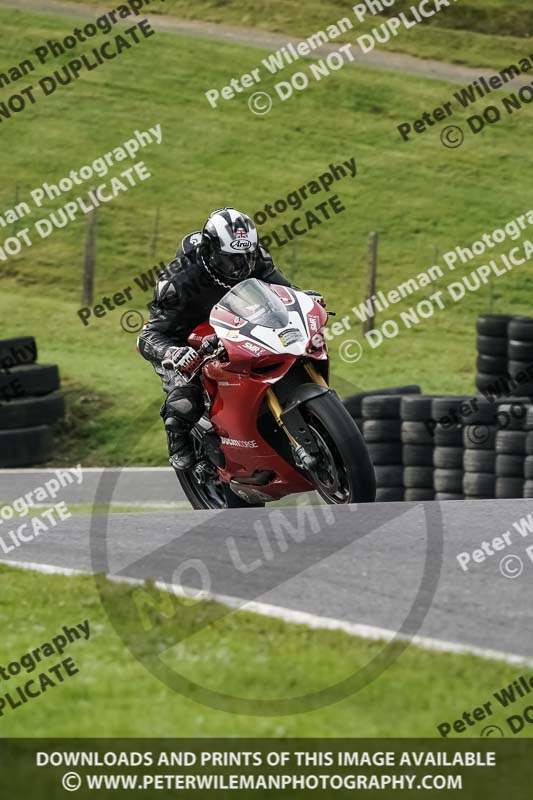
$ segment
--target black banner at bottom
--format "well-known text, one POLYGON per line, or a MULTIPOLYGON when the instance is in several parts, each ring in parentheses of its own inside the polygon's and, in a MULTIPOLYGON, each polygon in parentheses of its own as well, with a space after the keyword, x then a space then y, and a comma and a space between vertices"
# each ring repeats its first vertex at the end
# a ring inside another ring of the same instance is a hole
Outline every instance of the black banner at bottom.
POLYGON ((328 797, 402 798, 415 796, 422 798, 451 797, 486 800, 507 797, 517 800, 530 797, 533 783, 533 740, 487 739, 445 740, 435 739, 136 739, 3 739, 1 747, 0 793, 7 800, 22 798, 108 797, 207 798, 313 798, 325 793, 328 797))

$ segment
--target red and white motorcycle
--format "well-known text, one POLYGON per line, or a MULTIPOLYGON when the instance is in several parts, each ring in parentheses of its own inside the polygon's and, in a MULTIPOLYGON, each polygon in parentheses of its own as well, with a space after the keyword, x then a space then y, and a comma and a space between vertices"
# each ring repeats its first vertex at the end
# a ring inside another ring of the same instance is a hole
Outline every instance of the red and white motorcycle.
POLYGON ((323 332, 329 315, 313 297, 293 289, 267 283, 251 278, 232 288, 212 310, 209 322, 198 326, 189 338, 189 344, 198 350, 199 360, 189 379, 199 373, 205 396, 206 413, 192 431, 198 463, 190 470, 176 473, 194 509, 258 506, 291 494, 316 490, 328 504, 373 502, 375 498, 375 479, 373 467, 360 432, 335 392, 328 388, 329 360, 323 332))

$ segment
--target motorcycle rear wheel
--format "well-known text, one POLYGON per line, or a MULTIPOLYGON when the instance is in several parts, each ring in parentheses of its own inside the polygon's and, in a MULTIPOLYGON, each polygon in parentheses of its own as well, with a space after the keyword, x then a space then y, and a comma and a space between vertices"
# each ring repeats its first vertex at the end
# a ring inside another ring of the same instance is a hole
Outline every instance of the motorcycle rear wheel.
MULTIPOLYGON (((192 470, 175 470, 178 481, 194 510, 218 510, 232 508, 264 507, 264 504, 250 504, 240 498, 230 489, 229 485, 225 484, 215 475, 204 483, 199 483, 195 478, 192 470)), ((198 461, 204 458, 202 433, 194 430, 193 434, 193 444, 198 461)))
POLYGON ((318 445, 320 453, 318 464, 308 475, 321 497, 329 504, 368 503, 375 501, 376 485, 374 469, 365 443, 355 423, 336 394, 330 392, 309 400, 301 407, 301 411, 318 445))

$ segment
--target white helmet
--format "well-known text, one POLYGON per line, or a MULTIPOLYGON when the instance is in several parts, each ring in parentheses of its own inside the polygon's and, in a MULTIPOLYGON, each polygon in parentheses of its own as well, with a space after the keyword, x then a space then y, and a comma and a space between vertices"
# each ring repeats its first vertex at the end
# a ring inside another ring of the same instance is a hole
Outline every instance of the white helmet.
POLYGON ((211 271, 224 282, 235 284, 253 275, 257 258, 259 243, 257 228, 251 218, 233 208, 225 208, 213 211, 204 225, 200 247, 200 252, 206 266, 211 271))

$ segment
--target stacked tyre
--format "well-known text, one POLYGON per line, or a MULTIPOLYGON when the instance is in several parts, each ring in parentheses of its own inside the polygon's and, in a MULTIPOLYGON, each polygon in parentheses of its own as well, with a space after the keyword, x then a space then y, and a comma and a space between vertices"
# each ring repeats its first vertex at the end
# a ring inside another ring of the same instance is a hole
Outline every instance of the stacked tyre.
POLYGON ((496 476, 495 472, 496 458, 497 406, 483 397, 476 397, 470 408, 464 409, 462 414, 464 455, 463 462, 464 473, 463 482, 463 492, 466 499, 487 499, 495 497, 495 490, 496 476))
POLYGON ((533 407, 528 409, 524 427, 526 431, 524 471, 524 484, 523 497, 528 498, 533 498, 533 407))
POLYGON ((393 387, 376 390, 372 390, 360 393, 354 394, 344 399, 343 403, 361 431, 363 426, 363 415, 362 406, 364 398, 380 395, 397 395, 420 394, 420 386, 416 385, 406 385, 408 386, 393 387))
POLYGON ((435 421, 433 462, 434 466, 434 484, 436 500, 456 500, 464 498, 463 489, 463 458, 464 454, 463 431, 461 416, 468 398, 460 396, 445 396, 432 399, 432 415, 435 421))
POLYGON ((509 375, 518 386, 516 390, 523 396, 533 397, 533 318, 515 317, 508 323, 508 347, 507 351, 509 375))
POLYGON ((506 389, 508 374, 508 325, 514 318, 509 315, 481 315, 477 321, 477 368, 476 385, 479 391, 483 392, 495 386, 501 386, 506 389))
POLYGON ((52 456, 54 443, 51 426, 64 416, 65 411, 64 396, 60 390, 59 370, 56 365, 37 364, 37 346, 34 337, 18 337, 0 341, 0 467, 23 467, 44 462, 52 456))
POLYGON ((499 499, 508 498, 522 498, 524 493, 524 476, 526 453, 526 443, 527 437, 526 424, 528 412, 529 400, 525 399, 517 399, 512 402, 500 404, 498 408, 498 428, 496 434, 496 459, 495 464, 496 480, 495 497, 499 499))
POLYGON ((402 454, 403 462, 403 481, 405 488, 404 500, 412 502, 434 500, 433 471, 433 434, 434 422, 432 416, 432 398, 428 396, 406 396, 402 398, 400 412, 402 423, 401 436, 403 448, 402 454))
POLYGON ((364 397, 362 404, 363 423, 362 432, 374 465, 376 480, 376 502, 397 501, 402 501, 404 497, 402 455, 400 407, 403 398, 399 395, 376 395, 364 397))

